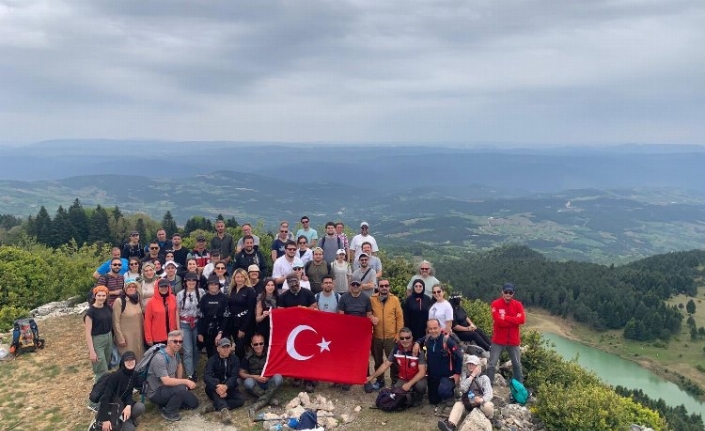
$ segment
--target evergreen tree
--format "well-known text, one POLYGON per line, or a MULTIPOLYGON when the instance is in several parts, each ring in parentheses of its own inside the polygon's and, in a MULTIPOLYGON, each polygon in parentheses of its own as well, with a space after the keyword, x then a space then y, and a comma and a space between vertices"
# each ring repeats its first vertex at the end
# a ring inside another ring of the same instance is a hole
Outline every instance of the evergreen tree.
POLYGON ((696 323, 692 315, 690 315, 687 320, 686 322, 689 327, 694 328, 696 327, 696 323))
POLYGON ((70 220, 68 212, 60 205, 58 208, 52 223, 52 232, 50 245, 55 248, 59 247, 60 245, 68 243, 73 238, 75 238, 75 230, 70 220))
POLYGON ((77 197, 68 210, 68 213, 71 224, 74 228, 74 238, 79 246, 88 241, 89 235, 90 234, 88 217, 81 204, 77 197))
POLYGON ((135 225, 135 229, 140 235, 140 240, 143 241, 148 241, 147 236, 145 224, 143 219, 142 218, 138 218, 135 225))
POLYGON ((692 315, 693 314, 696 312, 696 306, 692 298, 687 302, 686 307, 686 311, 687 313, 692 315))
POLYGON ((178 231, 177 225, 170 211, 168 210, 163 217, 161 225, 165 230, 167 235, 167 238, 171 238, 172 234, 178 231))
POLYGON ((236 217, 231 217, 226 220, 225 219, 225 224, 226 228, 235 228, 239 227, 239 224, 235 218, 236 217))
POLYGON ((45 207, 42 205, 34 221, 33 226, 33 231, 31 234, 35 236, 38 242, 46 245, 50 245, 51 240, 52 226, 52 221, 45 207))
POLYGON ((111 239, 111 234, 109 224, 109 216, 106 210, 102 206, 98 205, 91 216, 90 221, 90 227, 89 242, 97 242, 112 243, 111 239))
POLYGON ((690 333, 691 341, 692 339, 694 341, 698 339, 698 333, 695 327, 691 327, 690 329, 690 333))
POLYGON ((123 215, 121 211, 117 205, 111 210, 111 214, 114 221, 118 221, 119 219, 123 218, 123 215))
POLYGON ((225 220, 223 214, 221 213, 219 213, 216 218, 216 221, 223 221, 225 220))

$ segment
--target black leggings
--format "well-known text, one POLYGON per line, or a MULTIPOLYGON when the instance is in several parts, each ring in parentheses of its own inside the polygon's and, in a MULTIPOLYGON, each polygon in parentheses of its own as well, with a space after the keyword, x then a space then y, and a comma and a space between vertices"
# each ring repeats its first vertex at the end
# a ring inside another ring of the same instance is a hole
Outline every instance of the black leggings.
POLYGON ((491 339, 479 328, 474 331, 454 331, 460 340, 466 342, 473 342, 477 345, 485 350, 489 351, 491 343, 491 339))

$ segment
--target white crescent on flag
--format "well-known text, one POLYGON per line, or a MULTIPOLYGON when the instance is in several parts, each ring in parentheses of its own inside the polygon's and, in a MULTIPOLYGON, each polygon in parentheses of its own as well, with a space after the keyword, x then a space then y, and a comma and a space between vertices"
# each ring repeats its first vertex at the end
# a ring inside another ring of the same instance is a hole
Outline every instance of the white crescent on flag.
POLYGON ((292 358, 300 361, 304 361, 309 359, 314 355, 303 356, 296 351, 295 344, 296 338, 298 334, 304 331, 311 331, 317 333, 311 326, 305 325, 299 325, 293 329, 287 338, 286 347, 287 352, 292 358))

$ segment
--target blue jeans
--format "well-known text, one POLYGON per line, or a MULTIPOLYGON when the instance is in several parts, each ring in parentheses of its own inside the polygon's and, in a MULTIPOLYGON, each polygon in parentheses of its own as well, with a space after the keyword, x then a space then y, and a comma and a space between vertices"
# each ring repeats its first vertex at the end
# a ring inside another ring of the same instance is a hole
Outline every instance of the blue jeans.
POLYGON ((188 323, 180 322, 180 328, 183 333, 183 361, 185 374, 189 377, 193 376, 200 359, 200 351, 197 346, 197 327, 191 328, 188 323))
POLYGON ((501 345, 493 343, 490 348, 490 357, 488 364, 486 375, 490 378, 491 383, 494 384, 494 379, 496 371, 496 367, 502 351, 506 349, 510 358, 512 365, 512 373, 513 377, 520 382, 523 382, 523 376, 520 358, 520 346, 501 345))
POLYGON ((282 385, 283 381, 283 377, 279 374, 275 374, 265 383, 260 383, 250 377, 244 380, 243 384, 247 391, 251 393, 255 385, 259 385, 260 388, 265 390, 270 389, 274 390, 282 385))

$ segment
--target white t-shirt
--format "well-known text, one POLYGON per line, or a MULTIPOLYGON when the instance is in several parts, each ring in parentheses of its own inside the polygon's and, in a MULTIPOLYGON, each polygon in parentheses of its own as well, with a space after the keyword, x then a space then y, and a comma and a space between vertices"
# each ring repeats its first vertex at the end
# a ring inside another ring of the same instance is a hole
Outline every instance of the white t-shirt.
POLYGON ((442 329, 446 328, 446 321, 453 321, 453 310, 451 305, 449 301, 445 300, 442 302, 437 302, 432 305, 429 311, 429 320, 434 318, 440 320, 442 329))
POLYGON ((379 251, 378 246, 375 239, 372 235, 363 236, 362 234, 357 234, 350 243, 350 249, 354 250, 355 254, 354 255, 354 261, 358 260, 359 256, 362 252, 362 244, 365 242, 369 242, 372 248, 372 252, 375 253, 379 251))

